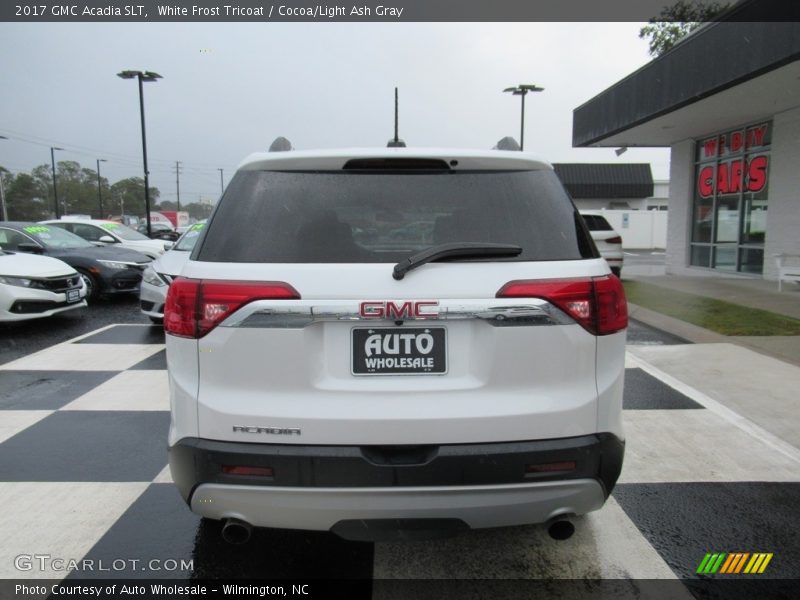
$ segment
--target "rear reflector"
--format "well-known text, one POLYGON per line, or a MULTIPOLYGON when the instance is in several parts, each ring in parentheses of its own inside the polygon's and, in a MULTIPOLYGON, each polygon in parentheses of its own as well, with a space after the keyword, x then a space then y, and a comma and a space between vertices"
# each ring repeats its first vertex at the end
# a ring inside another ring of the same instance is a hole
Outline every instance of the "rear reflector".
POLYGON ((572 471, 576 470, 576 461, 563 461, 561 462, 539 464, 530 464, 526 465, 526 473, 544 473, 555 472, 572 471))
POLYGON ((541 280, 518 280, 507 283, 495 294, 499 298, 539 298, 547 301, 561 309, 588 331, 596 335, 607 335, 627 328, 627 305, 623 288, 619 279, 611 274, 600 277, 541 280))
POLYGON ((265 477, 274 477, 274 472, 271 467, 233 466, 235 465, 223 465, 222 470, 223 474, 231 475, 265 477))
POLYGON ((182 337, 199 338, 205 335, 231 314, 246 304, 257 300, 274 299, 299 299, 300 295, 291 285, 281 282, 229 281, 189 279, 178 277, 170 284, 164 311, 164 326, 167 333, 182 337))
POLYGON ((622 238, 619 236, 618 236, 603 240, 607 243, 614 244, 622 244, 622 238))

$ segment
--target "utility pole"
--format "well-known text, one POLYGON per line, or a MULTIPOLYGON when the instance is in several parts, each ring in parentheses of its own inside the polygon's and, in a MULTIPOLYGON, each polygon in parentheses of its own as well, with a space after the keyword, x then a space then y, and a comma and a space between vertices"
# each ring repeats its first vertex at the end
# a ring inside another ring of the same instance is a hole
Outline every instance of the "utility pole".
POLYGON ((221 197, 224 191, 223 180, 223 169, 221 168, 216 169, 220 172, 220 193, 221 197))
POLYGON ((54 157, 54 151, 59 150, 63 150, 63 148, 55 147, 50 147, 51 153, 51 158, 52 174, 54 193, 54 200, 55 218, 58 219, 60 215, 57 191, 56 172, 56 167, 54 157))
POLYGON ((97 170, 98 192, 99 218, 102 219, 104 218, 104 213, 102 199, 101 183, 100 166, 100 162, 107 162, 107 159, 97 159, 97 170))
POLYGON ((179 178, 181 166, 181 162, 176 160, 175 164, 176 180, 177 206, 177 210, 180 211, 180 185, 179 178))

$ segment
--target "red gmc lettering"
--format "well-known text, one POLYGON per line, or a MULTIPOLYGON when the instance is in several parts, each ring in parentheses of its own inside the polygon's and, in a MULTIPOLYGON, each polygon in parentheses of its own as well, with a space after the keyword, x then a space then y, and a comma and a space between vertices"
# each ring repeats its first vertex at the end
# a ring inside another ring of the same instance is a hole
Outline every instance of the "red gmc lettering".
POLYGON ((407 301, 400 304, 390 301, 367 301, 360 303, 359 313, 361 317, 368 318, 404 319, 414 317, 422 318, 436 316, 436 311, 426 310, 426 307, 433 307, 438 306, 439 301, 421 301, 419 302, 407 301))
POLYGON ((439 302, 437 301, 423 301, 415 303, 415 309, 414 314, 418 317, 425 317, 436 316, 438 312, 434 311, 427 312, 422 309, 427 306, 433 307, 438 306, 439 302))
POLYGON ((406 302, 398 306, 398 305, 392 302, 386 302, 386 317, 397 319, 407 318, 413 315, 412 302, 406 302))

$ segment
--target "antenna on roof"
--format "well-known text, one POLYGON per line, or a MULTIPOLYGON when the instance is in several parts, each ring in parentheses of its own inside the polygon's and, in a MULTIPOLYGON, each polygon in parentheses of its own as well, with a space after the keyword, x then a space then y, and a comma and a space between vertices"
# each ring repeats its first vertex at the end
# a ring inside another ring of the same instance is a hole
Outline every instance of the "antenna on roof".
POLYGON ((276 152, 289 151, 294 150, 289 140, 282 136, 278 136, 272 143, 269 148, 269 152, 276 152))
POLYGON ((387 147, 406 147, 406 143, 398 137, 398 114, 399 110, 398 101, 398 89, 399 88, 395 87, 395 107, 394 130, 394 138, 387 143, 387 147))

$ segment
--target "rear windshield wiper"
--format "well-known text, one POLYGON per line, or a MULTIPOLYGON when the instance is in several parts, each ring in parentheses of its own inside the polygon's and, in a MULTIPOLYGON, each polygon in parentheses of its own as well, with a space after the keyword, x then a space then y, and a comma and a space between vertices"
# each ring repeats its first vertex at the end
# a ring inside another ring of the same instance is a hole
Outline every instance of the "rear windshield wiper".
POLYGON ((393 278, 397 280, 403 279, 406 273, 427 263, 448 258, 480 258, 496 256, 508 257, 520 255, 522 248, 516 245, 475 242, 457 242, 436 245, 417 253, 395 265, 393 271, 393 278))

